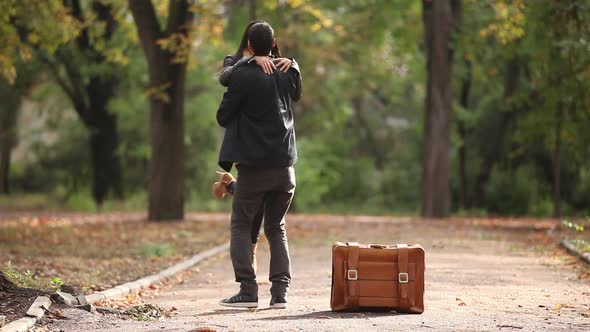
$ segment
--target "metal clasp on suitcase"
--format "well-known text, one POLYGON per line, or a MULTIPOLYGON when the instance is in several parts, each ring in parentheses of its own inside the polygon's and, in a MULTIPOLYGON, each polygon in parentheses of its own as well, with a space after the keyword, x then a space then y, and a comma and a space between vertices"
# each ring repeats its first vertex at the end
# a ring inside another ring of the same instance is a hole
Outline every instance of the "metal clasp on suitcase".
POLYGON ((358 271, 356 270, 347 270, 347 279, 350 280, 358 280, 358 271))
POLYGON ((400 284, 404 284, 409 282, 409 277, 408 273, 403 272, 398 274, 398 281, 400 284))

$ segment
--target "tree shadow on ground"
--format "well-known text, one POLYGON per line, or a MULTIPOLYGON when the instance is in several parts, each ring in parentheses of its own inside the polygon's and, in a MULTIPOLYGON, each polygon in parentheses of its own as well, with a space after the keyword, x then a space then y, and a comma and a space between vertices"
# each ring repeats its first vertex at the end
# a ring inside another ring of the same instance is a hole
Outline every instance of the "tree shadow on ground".
POLYGON ((398 313, 389 311, 353 312, 344 312, 322 311, 315 312, 307 313, 295 315, 288 315, 268 317, 250 320, 258 320, 262 321, 273 320, 295 320, 318 319, 359 319, 379 317, 386 316, 392 316, 399 315, 398 313))
POLYGON ((204 312, 200 314, 193 315, 194 317, 209 316, 229 315, 232 314, 247 313, 255 311, 255 310, 250 310, 245 308, 243 309, 215 309, 212 311, 204 312))
MULTIPOLYGON (((295 315, 288 315, 259 318, 254 318, 250 320, 258 320, 262 321, 273 320, 294 320, 317 319, 363 319, 387 316, 393 316, 402 315, 392 311, 370 311, 348 312, 318 311, 295 315)), ((264 308, 252 310, 244 309, 218 309, 193 315, 194 317, 213 316, 244 313, 254 313, 262 311, 269 311, 271 310, 279 312, 281 309, 264 308)))

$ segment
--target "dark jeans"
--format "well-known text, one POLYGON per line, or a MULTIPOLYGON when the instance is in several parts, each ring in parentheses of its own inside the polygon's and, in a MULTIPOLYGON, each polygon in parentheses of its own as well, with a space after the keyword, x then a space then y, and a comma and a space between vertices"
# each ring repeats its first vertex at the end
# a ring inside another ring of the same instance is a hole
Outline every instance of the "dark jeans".
POLYGON ((263 220, 264 206, 265 205, 261 205, 253 220, 251 232, 251 243, 253 244, 257 244, 259 239, 259 236, 263 220))
POLYGON ((255 275, 252 265, 252 225, 262 206, 264 213, 264 231, 270 245, 271 258, 269 279, 272 283, 271 294, 276 295, 285 295, 291 281, 290 262, 288 243, 285 227, 285 216, 292 201, 295 189, 295 175, 293 167, 281 168, 263 168, 238 165, 238 178, 232 206, 230 253, 236 279, 240 284, 242 293, 257 294, 258 289, 255 275))

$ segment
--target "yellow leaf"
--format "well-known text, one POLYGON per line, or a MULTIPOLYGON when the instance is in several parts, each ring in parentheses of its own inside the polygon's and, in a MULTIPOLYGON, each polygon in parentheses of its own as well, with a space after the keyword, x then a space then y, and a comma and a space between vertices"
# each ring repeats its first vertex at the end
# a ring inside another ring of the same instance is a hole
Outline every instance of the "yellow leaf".
POLYGON ((34 44, 38 43, 40 39, 39 35, 35 32, 32 32, 28 34, 27 38, 30 42, 34 44))

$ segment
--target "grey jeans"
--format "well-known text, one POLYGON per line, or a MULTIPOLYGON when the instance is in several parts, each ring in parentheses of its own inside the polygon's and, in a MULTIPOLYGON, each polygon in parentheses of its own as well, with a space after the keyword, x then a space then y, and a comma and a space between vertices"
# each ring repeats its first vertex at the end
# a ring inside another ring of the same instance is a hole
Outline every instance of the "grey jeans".
POLYGON ((252 266, 252 251, 251 230, 253 221, 259 209, 263 206, 264 212, 264 232, 269 242, 271 255, 269 281, 272 283, 271 294, 276 295, 285 295, 291 281, 291 270, 287 236, 285 226, 285 216, 293 199, 295 188, 295 173, 293 167, 279 168, 264 168, 239 165, 237 184, 235 189, 232 207, 230 252, 236 280, 240 285, 240 293, 257 294, 258 288, 256 281, 256 275, 252 266))

